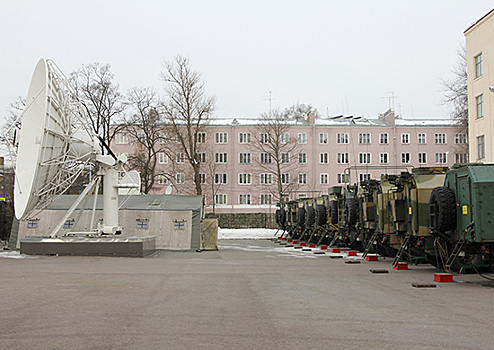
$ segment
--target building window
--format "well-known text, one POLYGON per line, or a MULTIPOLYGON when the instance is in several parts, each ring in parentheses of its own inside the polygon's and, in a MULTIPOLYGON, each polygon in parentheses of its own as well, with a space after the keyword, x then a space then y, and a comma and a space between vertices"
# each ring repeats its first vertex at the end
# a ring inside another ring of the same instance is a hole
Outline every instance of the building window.
POLYGON ((484 135, 477 137, 477 141, 478 159, 480 160, 485 158, 485 139, 484 135))
POLYGON ((281 144, 288 144, 290 141, 290 134, 288 133, 282 133, 280 139, 281 144))
POLYGON ((140 142, 144 142, 146 139, 146 134, 142 132, 138 132, 140 133, 137 133, 137 140, 140 142))
POLYGON ((250 205, 251 203, 251 195, 249 194, 239 194, 239 205, 250 205))
POLYGON ((239 133, 239 143, 242 144, 250 144, 251 142, 251 133, 239 133))
POLYGON ((251 153, 239 153, 239 163, 242 164, 251 164, 251 153))
POLYGON ((174 224, 174 229, 177 230, 185 230, 185 221, 175 221, 174 224))
POLYGON ((270 173, 264 173, 260 174, 260 184, 263 185, 271 185, 272 183, 272 174, 270 173))
POLYGON ((168 162, 168 158, 167 154, 163 152, 159 152, 158 155, 158 160, 159 164, 167 164, 168 162))
POLYGON ((367 181, 371 179, 371 174, 367 173, 361 173, 360 175, 359 173, 359 178, 360 182, 367 181))
POLYGON ((271 134, 269 133, 261 133, 260 136, 260 141, 262 144, 266 144, 271 143, 271 134))
POLYGON ((181 143, 183 136, 184 135, 180 132, 176 134, 175 142, 178 144, 181 143))
POLYGON ((219 132, 215 133, 215 143, 218 144, 227 144, 228 142, 228 133, 224 132, 219 132))
POLYGON ((401 160, 402 164, 408 164, 410 163, 410 159, 411 157, 410 153, 406 152, 405 152, 401 154, 401 160))
POLYGON ((337 163, 340 164, 348 164, 349 162, 349 153, 338 153, 337 156, 337 163))
POLYGON ((427 162, 427 153, 423 152, 419 152, 421 153, 418 153, 418 163, 421 164, 426 164, 427 162))
POLYGON ((206 141, 206 132, 199 132, 195 134, 196 140, 198 144, 204 144, 206 141))
POLYGON ((136 221, 136 225, 137 229, 148 229, 148 219, 137 219, 136 221))
POLYGON ((115 143, 118 144, 128 144, 128 137, 127 133, 116 133, 115 138, 115 143))
POLYGON ((300 144, 306 144, 307 142, 307 134, 305 133, 298 133, 297 138, 298 141, 296 141, 300 144))
POLYGON ((197 156, 198 162, 203 164, 206 163, 207 157, 206 158, 206 153, 204 152, 200 152, 202 153, 198 153, 197 156))
POLYGON ((344 174, 340 173, 342 174, 338 174, 337 179, 338 184, 344 184, 349 183, 349 174, 344 174))
POLYGON ((215 153, 215 163, 220 164, 228 163, 227 162, 227 153, 215 153))
POLYGON ((222 205, 227 204, 227 194, 215 194, 215 204, 218 205, 222 205))
POLYGON ((321 184, 325 185, 329 183, 329 175, 326 173, 321 173, 320 176, 320 184, 321 184))
POLYGON ((307 153, 299 153, 299 164, 307 164, 307 153))
POLYGON ((272 162, 272 158, 270 153, 260 153, 260 160, 261 164, 271 164, 272 162))
POLYGON ((349 134, 347 133, 337 133, 337 144, 349 144, 349 134))
POLYGON ((389 164, 389 157, 388 153, 382 152, 384 153, 380 153, 380 164, 389 164))
POLYGON ((176 153, 176 162, 177 164, 181 164, 185 163, 185 154, 183 152, 180 152, 176 153))
POLYGON ((459 133, 455 134, 455 143, 458 144, 466 144, 467 142, 467 134, 465 133, 459 133))
POLYGON ((380 144, 387 144, 389 143, 388 138, 388 133, 380 133, 380 144))
POLYGON ((404 144, 409 144, 410 142, 410 134, 406 133, 402 133, 401 136, 401 143, 404 144))
POLYGON ((281 163, 285 164, 289 164, 290 162, 290 153, 281 153, 281 163))
POLYGON ((158 176, 158 183, 161 185, 168 184, 168 179, 166 175, 162 175, 162 174, 158 176))
POLYGON ((328 133, 319 133, 319 144, 328 144, 328 133))
POLYGON ((478 119, 484 117, 484 113, 483 94, 482 94, 476 97, 476 107, 477 105, 476 114, 476 118, 478 119))
POLYGON ((371 153, 359 153, 359 163, 362 164, 371 164, 371 153))
POLYGON ((288 173, 282 173, 281 176, 281 183, 284 185, 288 185, 290 182, 290 174, 288 173))
POLYGON ((436 164, 446 164, 447 162, 447 153, 443 152, 438 152, 440 153, 435 153, 435 158, 436 164))
POLYGON ((200 180, 200 184, 206 184, 206 175, 205 173, 201 173, 199 174, 200 180))
POLYGON ((482 55, 483 54, 478 54, 480 55, 475 56, 475 70, 476 78, 477 78, 483 75, 482 55))
POLYGON ((249 173, 240 173, 239 176, 239 184, 242 185, 250 185, 251 183, 251 179, 252 175, 249 173))
POLYGON ((307 184, 307 174, 305 173, 299 173, 298 176, 298 184, 307 184))
POLYGON ((260 194, 260 204, 263 205, 271 205, 272 203, 272 194, 260 194))
POLYGON ((177 173, 176 176, 176 183, 179 184, 185 184, 185 173, 177 173))
POLYGON ((290 195, 288 194, 282 194, 282 202, 286 202, 290 201, 290 195))
POLYGON ((215 173, 215 184, 219 185, 223 185, 227 184, 227 174, 225 173, 215 173))
POLYGON ((66 229, 72 229, 75 223, 75 220, 74 219, 70 219, 66 221, 65 222, 63 228, 66 229))
POLYGON ((371 134, 369 133, 359 133, 359 144, 370 144, 371 142, 371 134))
POLYGON ((159 133, 159 138, 158 140, 160 144, 167 144, 168 142, 168 137, 167 133, 159 133))
POLYGON ((466 153, 458 153, 455 155, 456 159, 456 163, 468 163, 468 154, 466 153))
POLYGON ((418 136, 418 144, 426 144, 426 134, 424 133, 419 133, 418 136))
POLYGON ((329 154, 327 153, 320 153, 320 164, 328 164, 329 162, 329 154))
POLYGON ((435 144, 446 144, 446 134, 444 133, 436 133, 435 136, 435 144))

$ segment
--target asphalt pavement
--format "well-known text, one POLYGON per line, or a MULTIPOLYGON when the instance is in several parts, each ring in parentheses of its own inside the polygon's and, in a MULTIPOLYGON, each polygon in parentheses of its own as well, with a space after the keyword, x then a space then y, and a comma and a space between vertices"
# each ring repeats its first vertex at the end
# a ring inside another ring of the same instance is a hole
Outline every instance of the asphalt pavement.
POLYGON ((218 251, 189 252, 162 252, 146 258, 73 257, 48 257, 0 258, 0 349, 302 349, 494 349, 494 334, 490 320, 493 313, 494 283, 475 275, 455 276, 453 283, 434 283, 434 273, 442 272, 429 265, 409 266, 409 270, 393 271, 390 258, 374 262, 346 263, 350 258, 331 259, 329 253, 321 254, 282 246, 269 240, 233 240, 220 242, 218 251), (413 288, 414 283, 432 285, 428 288, 413 288), (371 270, 387 270, 387 273, 372 274, 371 270))

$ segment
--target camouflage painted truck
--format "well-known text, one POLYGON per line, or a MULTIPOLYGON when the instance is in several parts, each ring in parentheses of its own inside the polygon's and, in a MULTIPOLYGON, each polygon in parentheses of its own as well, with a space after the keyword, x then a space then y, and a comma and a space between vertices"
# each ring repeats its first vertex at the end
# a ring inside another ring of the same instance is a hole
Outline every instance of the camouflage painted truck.
POLYGON ((478 272, 484 269, 494 269, 494 164, 464 164, 453 166, 446 174, 444 184, 433 189, 429 200, 430 220, 430 233, 436 238, 435 243, 445 269, 454 272, 478 272))

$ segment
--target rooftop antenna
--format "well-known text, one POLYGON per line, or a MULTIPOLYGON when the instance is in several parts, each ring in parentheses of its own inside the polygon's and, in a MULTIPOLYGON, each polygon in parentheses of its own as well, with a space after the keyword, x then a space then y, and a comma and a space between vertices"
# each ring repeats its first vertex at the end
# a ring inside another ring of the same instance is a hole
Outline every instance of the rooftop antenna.
POLYGON ((60 229, 79 204, 83 203, 80 214, 92 191, 96 195, 100 184, 103 179, 103 222, 98 224, 94 230, 85 234, 97 236, 122 233, 118 221, 118 188, 129 188, 139 186, 131 183, 119 184, 119 172, 123 171, 123 164, 128 160, 125 155, 116 156, 101 138, 93 132, 84 110, 71 88, 67 79, 55 63, 48 59, 40 59, 35 68, 27 96, 25 108, 21 115, 22 122, 18 137, 14 190, 14 205, 15 215, 18 220, 28 219, 34 213, 44 209, 67 190, 76 180, 88 165, 93 164, 98 172, 61 220, 55 227, 50 235, 51 238, 57 237, 60 229), (100 144, 107 148, 108 154, 104 156, 100 144))
POLYGON ((387 97, 383 97, 381 98, 388 99, 388 109, 393 109, 395 108, 394 103, 395 105, 395 99, 397 98, 394 94, 394 92, 387 92, 385 93, 392 95, 387 97))
POLYGON ((269 100, 269 117, 273 116, 272 115, 272 91, 269 91, 267 92, 268 96, 264 96, 263 99, 264 100, 269 100))

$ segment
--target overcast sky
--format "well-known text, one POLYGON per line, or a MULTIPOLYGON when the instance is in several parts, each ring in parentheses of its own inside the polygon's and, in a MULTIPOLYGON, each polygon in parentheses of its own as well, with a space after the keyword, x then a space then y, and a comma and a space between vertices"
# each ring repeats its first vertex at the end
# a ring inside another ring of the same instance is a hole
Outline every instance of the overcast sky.
POLYGON ((170 61, 178 54, 189 57, 192 68, 202 74, 207 93, 217 97, 216 115, 220 117, 255 117, 269 109, 268 92, 272 92, 272 107, 282 109, 296 103, 311 103, 323 116, 343 113, 375 117, 389 108, 391 92, 395 95, 395 109, 406 118, 449 118, 448 108, 440 104, 443 93, 440 78, 449 78, 454 67, 458 48, 464 44, 463 30, 494 7, 492 0, 414 0, 280 1, 263 0, 235 1, 152 1, 148 0, 130 1, 44 1, 2 0, 0 7, 0 94, 1 120, 7 113, 9 104, 18 96, 26 96, 34 68, 39 58, 52 58, 66 75, 81 66, 92 62, 109 63, 122 93, 133 87, 155 87, 161 94, 163 85, 160 76, 163 61, 170 61))

